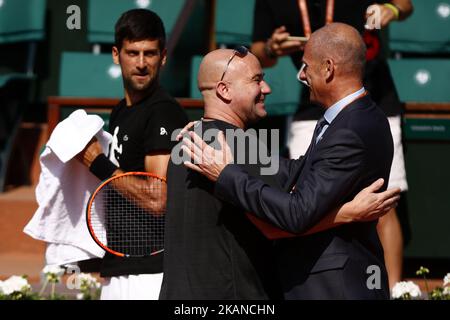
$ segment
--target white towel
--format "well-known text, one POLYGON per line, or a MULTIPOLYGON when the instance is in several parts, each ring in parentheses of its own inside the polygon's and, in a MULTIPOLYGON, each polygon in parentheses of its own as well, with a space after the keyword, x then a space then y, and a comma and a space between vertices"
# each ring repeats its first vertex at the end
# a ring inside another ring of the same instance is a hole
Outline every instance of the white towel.
MULTIPOLYGON (((58 124, 54 130, 47 144, 63 163, 65 163, 84 149, 93 136, 97 134, 102 128, 104 124, 103 120, 98 115, 87 115, 85 111, 81 109, 75 111, 67 118, 58 124)), ((108 146, 111 141, 111 137, 109 133, 104 133, 108 135, 102 135, 97 137, 106 151, 108 146), (106 142, 106 147, 102 144, 106 142)))
POLYGON ((92 137, 96 136, 106 154, 112 138, 110 134, 102 130, 104 122, 99 116, 86 114, 85 110, 77 110, 55 128, 43 152, 40 157, 41 171, 39 182, 36 188, 36 197, 39 207, 30 221, 24 228, 24 232, 36 239, 47 241, 46 258, 46 265, 60 265, 102 256, 104 252, 91 238, 86 224, 85 209, 91 194, 100 182, 86 167, 73 157, 79 153, 85 147, 92 137))

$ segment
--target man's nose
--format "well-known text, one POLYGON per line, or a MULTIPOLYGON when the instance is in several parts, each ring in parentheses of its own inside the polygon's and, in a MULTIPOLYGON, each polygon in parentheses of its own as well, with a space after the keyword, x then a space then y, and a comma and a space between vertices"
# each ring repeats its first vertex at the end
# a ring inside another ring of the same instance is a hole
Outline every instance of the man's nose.
POLYGON ((307 79, 306 74, 304 70, 301 70, 301 71, 299 75, 300 80, 306 81, 307 79))
POLYGON ((261 91, 262 92, 266 95, 270 94, 271 93, 271 89, 267 82, 263 80, 262 82, 262 86, 261 91))
POLYGON ((301 69, 300 70, 297 75, 297 79, 304 84, 309 87, 310 87, 310 83, 309 85, 306 74, 303 68, 301 69))
POLYGON ((137 66, 140 69, 144 69, 146 67, 146 63, 145 58, 143 53, 142 53, 140 54, 139 54, 137 66))

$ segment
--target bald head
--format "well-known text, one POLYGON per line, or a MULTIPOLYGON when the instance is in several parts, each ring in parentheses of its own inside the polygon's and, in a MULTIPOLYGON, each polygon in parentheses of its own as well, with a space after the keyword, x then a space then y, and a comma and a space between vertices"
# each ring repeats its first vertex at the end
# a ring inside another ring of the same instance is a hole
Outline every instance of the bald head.
POLYGON ((254 55, 243 48, 236 49, 238 50, 222 49, 215 50, 207 54, 203 59, 200 65, 198 75, 198 86, 203 96, 205 113, 204 117, 222 120, 242 128, 264 117, 267 113, 264 107, 264 100, 266 95, 270 94, 270 88, 263 78, 264 74, 258 59, 254 55))
POLYGON ((204 89, 209 89, 215 86, 215 84, 219 81, 226 70, 227 74, 232 74, 234 69, 238 68, 238 66, 243 62, 238 59, 233 59, 233 63, 230 63, 227 68, 231 56, 236 52, 231 49, 218 49, 213 51, 212 51, 205 56, 202 61, 199 68, 198 79, 198 86, 200 90, 204 95, 204 89))
POLYGON ((220 80, 220 78, 226 66, 228 60, 233 53, 233 50, 229 49, 219 49, 210 52, 204 57, 200 65, 198 75, 197 81, 200 92, 207 88, 214 87, 215 83, 220 80))
POLYGON ((330 57, 337 64, 341 65, 340 70, 343 75, 348 76, 352 75, 361 78, 363 77, 364 71, 366 48, 364 41, 356 29, 346 24, 340 23, 331 23, 319 29, 312 34, 305 50, 310 49, 318 59, 322 60, 330 57))

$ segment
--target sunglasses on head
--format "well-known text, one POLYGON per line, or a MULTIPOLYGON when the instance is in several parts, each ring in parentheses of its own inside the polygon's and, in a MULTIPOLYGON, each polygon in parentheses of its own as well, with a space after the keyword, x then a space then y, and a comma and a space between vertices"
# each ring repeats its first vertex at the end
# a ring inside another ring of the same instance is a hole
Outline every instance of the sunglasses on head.
POLYGON ((233 54, 230 57, 228 61, 224 71, 220 80, 221 81, 223 80, 227 70, 231 62, 236 55, 241 56, 239 57, 244 57, 248 54, 249 50, 244 46, 239 46, 233 50, 233 54))

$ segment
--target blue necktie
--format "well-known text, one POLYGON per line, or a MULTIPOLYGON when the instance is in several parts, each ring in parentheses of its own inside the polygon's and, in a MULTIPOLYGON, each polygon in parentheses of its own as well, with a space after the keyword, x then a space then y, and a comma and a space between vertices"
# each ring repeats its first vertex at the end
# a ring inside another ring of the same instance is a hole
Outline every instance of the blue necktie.
POLYGON ((314 130, 313 136, 307 153, 307 158, 309 158, 314 151, 316 145, 318 141, 317 142, 317 138, 322 130, 324 126, 328 124, 327 120, 323 117, 317 122, 315 129, 314 130))
POLYGON ((319 119, 316 125, 311 143, 313 143, 313 145, 314 147, 317 143, 318 142, 317 139, 322 130, 325 125, 329 125, 328 124, 327 120, 323 117, 320 119, 319 119))

